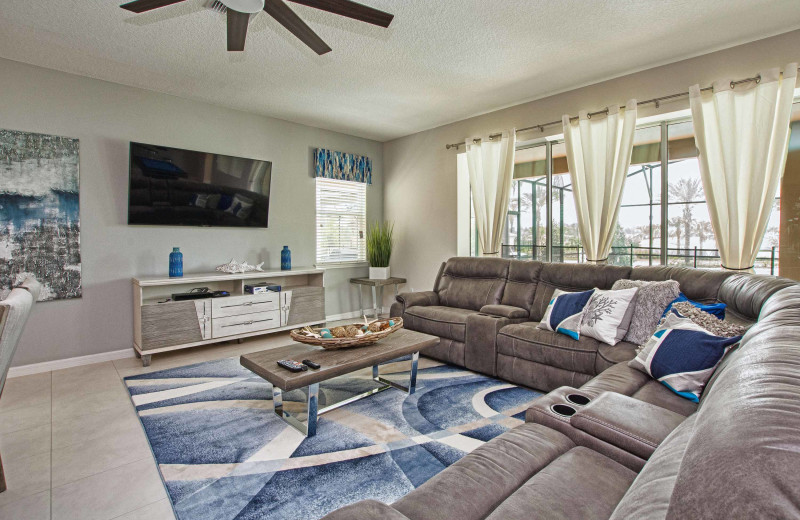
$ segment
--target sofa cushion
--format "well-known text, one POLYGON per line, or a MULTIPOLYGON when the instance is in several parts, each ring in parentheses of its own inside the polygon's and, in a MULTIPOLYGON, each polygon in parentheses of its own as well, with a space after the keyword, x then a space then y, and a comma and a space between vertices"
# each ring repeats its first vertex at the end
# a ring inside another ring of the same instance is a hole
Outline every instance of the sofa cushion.
POLYGON ((622 289, 634 287, 639 288, 630 326, 623 340, 639 345, 645 344, 656 329, 664 311, 679 294, 679 285, 677 281, 669 280, 658 282, 652 282, 637 280, 627 280, 623 279, 614 283, 613 289, 622 289))
POLYGON ((485 305, 500 304, 504 289, 510 261, 497 258, 468 258, 458 257, 449 259, 446 263, 439 280, 437 288, 440 304, 444 306, 455 307, 463 309, 478 310, 485 305))
POLYGON ((375 500, 369 499, 352 504, 339 509, 323 517, 322 520, 373 520, 377 519, 386 520, 408 520, 407 517, 400 513, 390 506, 375 500))
POLYGON ((556 289, 553 294, 543 317, 537 327, 544 330, 551 331, 566 335, 575 340, 579 339, 581 330, 581 323, 584 309, 594 294, 594 289, 581 292, 568 292, 556 289))
POLYGON ((574 447, 574 443, 561 433, 537 424, 529 423, 512 429, 476 449, 392 505, 398 511, 411 520, 438 520, 443 519, 476 520, 483 519, 534 475, 574 447))
POLYGON ((662 322, 661 326, 629 365, 634 368, 644 371, 682 397, 699 403, 699 397, 718 364, 729 348, 740 340, 740 336, 728 338, 715 336, 691 320, 671 312, 662 322))
POLYGON ((542 262, 532 261, 511 260, 509 267, 508 276, 502 298, 501 304, 522 308, 530 311, 533 302, 541 271, 544 265, 542 262))
MULTIPOLYGON (((613 392, 632 397, 683 415, 688 416, 697 410, 697 404, 680 397, 646 374, 628 366, 627 362, 621 362, 607 369, 580 387, 581 392, 590 397, 595 397, 605 392, 613 392)), ((634 346, 630 344, 621 343, 614 347, 608 347, 612 350, 624 346, 631 350, 634 346)), ((602 359, 599 350, 597 359, 602 359)))
POLYGON ((540 275, 540 280, 537 286, 531 310, 531 319, 537 321, 541 320, 555 289, 571 292, 579 292, 594 288, 605 289, 610 289, 616 280, 630 277, 631 268, 608 265, 568 264, 549 263, 543 266, 540 275))
POLYGON ((622 465, 594 451, 584 447, 575 447, 538 472, 487 517, 487 520, 528 520, 532 518, 543 518, 561 520, 608 519, 636 477, 636 473, 622 465))
POLYGON ((537 324, 531 321, 519 324, 513 324, 502 328, 498 337, 498 353, 539 363, 552 366, 556 368, 578 372, 591 375, 595 375, 595 357, 600 344, 597 340, 583 336, 577 341, 565 335, 537 328, 537 324))
POLYGON ((630 325, 638 294, 638 287, 619 290, 595 290, 591 298, 584 309, 581 321, 580 333, 592 337, 605 344, 614 345, 621 341, 626 334, 630 325))
POLYGON ((409 329, 441 337, 455 340, 464 343, 466 336, 466 321, 468 316, 478 312, 473 310, 441 306, 416 306, 406 309, 404 316, 405 326, 409 329))
POLYGON ((638 346, 632 343, 621 341, 615 345, 599 344, 595 368, 596 373, 599 374, 605 370, 621 362, 627 362, 635 358, 638 346))

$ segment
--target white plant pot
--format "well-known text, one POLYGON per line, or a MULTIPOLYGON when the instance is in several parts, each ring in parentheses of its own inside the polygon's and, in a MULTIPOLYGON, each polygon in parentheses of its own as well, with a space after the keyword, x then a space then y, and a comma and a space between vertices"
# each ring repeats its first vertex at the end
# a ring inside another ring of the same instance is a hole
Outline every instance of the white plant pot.
POLYGON ((372 279, 385 280, 390 278, 390 267, 369 267, 369 278, 372 279))

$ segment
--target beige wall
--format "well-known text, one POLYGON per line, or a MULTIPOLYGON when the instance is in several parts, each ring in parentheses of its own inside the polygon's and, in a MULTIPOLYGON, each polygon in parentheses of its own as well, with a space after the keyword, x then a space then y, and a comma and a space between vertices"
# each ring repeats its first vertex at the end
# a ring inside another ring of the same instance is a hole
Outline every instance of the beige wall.
MULTIPOLYGON (((800 60, 800 30, 786 34, 649 70, 472 118, 391 141, 384 144, 384 167, 385 219, 394 220, 397 243, 391 266, 393 275, 408 277, 409 283, 405 290, 427 290, 431 288, 441 261, 455 255, 457 250, 456 151, 445 149, 445 144, 463 142, 466 137, 489 134, 505 128, 519 128, 560 119, 565 112, 574 115, 581 109, 597 110, 614 103, 623 103, 630 98, 641 100, 688 90, 691 84, 709 85, 713 80, 728 77, 735 79, 752 76, 760 70, 800 60)), ((640 117, 688 108, 688 97, 662 106, 657 112, 652 105, 639 109, 640 117)), ((543 135, 536 131, 518 135, 523 141, 543 135)), ((548 134, 561 134, 560 127, 549 128, 548 134)))
MULTIPOLYGON (((0 59, 0 127, 80 138, 80 152, 83 298, 37 304, 13 362, 15 366, 125 349, 132 346, 132 276, 167 274, 169 251, 179 245, 184 253, 184 271, 208 271, 233 257, 251 262, 265 261, 267 267, 280 267, 280 247, 289 244, 296 267, 315 263, 315 185, 312 173, 312 150, 318 146, 366 155, 374 160, 373 186, 368 187, 368 219, 379 220, 383 214, 382 143, 165 95, 0 59), (269 229, 192 228, 127 225, 128 142, 136 141, 273 161, 269 229)), ((327 314, 333 315, 357 310, 357 293, 348 284, 349 277, 367 275, 366 267, 327 271, 327 314)))

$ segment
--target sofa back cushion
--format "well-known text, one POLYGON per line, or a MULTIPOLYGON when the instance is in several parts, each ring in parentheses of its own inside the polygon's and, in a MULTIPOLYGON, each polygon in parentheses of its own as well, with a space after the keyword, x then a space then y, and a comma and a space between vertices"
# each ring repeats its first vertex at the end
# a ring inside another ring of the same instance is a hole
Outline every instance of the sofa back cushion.
POLYGON ((503 293, 509 268, 509 260, 497 258, 482 258, 456 257, 448 260, 443 270, 437 286, 437 291, 441 305, 479 311, 482 306, 500 304, 503 293))
POLYGON ((790 279, 765 275, 743 274, 735 274, 725 279, 719 289, 718 300, 727 304, 727 310, 733 313, 738 317, 750 321, 757 321, 764 303, 774 294, 785 287, 795 286, 796 282, 790 279))
POLYGON ((614 282, 621 279, 630 277, 631 268, 607 265, 549 263, 543 265, 540 272, 540 279, 535 291, 534 300, 531 307, 531 320, 540 321, 543 317, 553 293, 557 289, 569 292, 578 292, 596 288, 607 290, 611 288, 614 282))
POLYGON ((686 267, 673 267, 653 266, 651 267, 634 267, 631 272, 630 279, 637 280, 655 281, 674 280, 679 282, 681 292, 690 299, 703 303, 714 303, 718 301, 718 295, 720 287, 727 278, 736 274, 729 271, 697 269, 686 267))
POLYGON ((521 308, 527 311, 531 310, 542 269, 545 264, 537 261, 529 261, 511 260, 509 267, 508 276, 501 302, 502 304, 521 308))

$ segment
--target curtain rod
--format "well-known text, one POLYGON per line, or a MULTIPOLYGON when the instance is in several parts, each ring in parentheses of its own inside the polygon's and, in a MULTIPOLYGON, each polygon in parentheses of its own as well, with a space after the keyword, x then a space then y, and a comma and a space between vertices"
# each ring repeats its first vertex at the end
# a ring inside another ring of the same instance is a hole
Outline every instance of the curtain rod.
MULTIPOLYGON (((650 99, 637 103, 637 106, 651 104, 655 104, 656 108, 659 108, 662 101, 670 100, 689 95, 689 91, 663 96, 650 99)), ((516 133, 526 132, 537 129, 543 133, 546 127, 562 124, 562 120, 558 120, 545 123, 538 124, 522 128, 516 130, 516 133)), ((754 77, 733 81, 730 82, 731 88, 737 85, 745 83, 754 82, 759 83, 761 79, 761 75, 759 74, 754 77)), ((589 118, 595 115, 607 114, 610 108, 606 107, 605 109, 588 113, 589 118)), ((446 144, 446 149, 455 148, 465 145, 464 141, 459 143, 446 144)), ((488 135, 490 141, 503 135, 499 133, 488 135)), ((712 90, 712 85, 701 89, 701 92, 712 90)), ((578 120, 580 116, 570 116, 570 121, 578 120)), ((472 143, 477 143, 482 140, 479 138, 475 138, 472 143)), ((626 108, 622 104, 619 108, 626 108)))

